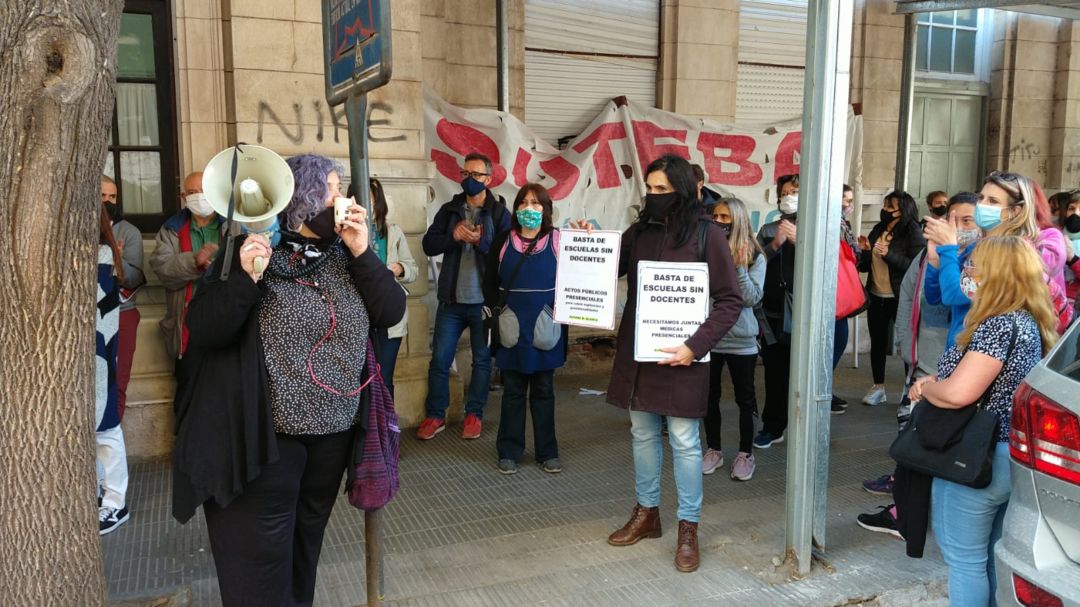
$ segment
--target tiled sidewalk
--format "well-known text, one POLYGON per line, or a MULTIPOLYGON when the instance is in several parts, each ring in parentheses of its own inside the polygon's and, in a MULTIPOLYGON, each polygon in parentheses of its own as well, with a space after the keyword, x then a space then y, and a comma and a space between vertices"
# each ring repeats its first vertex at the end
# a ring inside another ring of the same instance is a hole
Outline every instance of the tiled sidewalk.
MULTIPOLYGON (((855 517, 889 501, 863 492, 860 480, 881 474, 891 466, 885 451, 895 432, 894 407, 868 408, 858 404, 869 369, 851 370, 845 362, 837 377, 837 393, 853 403, 845 416, 832 416, 833 428, 826 562, 805 579, 793 580, 777 562, 784 549, 784 444, 757 453, 758 469, 750 483, 733 482, 728 476, 736 445, 736 410, 731 402, 724 403, 727 465, 705 480, 705 503, 700 533, 703 565, 695 574, 679 574, 672 565, 676 531, 674 485, 667 459, 661 508, 666 534, 624 549, 607 546, 606 535, 623 523, 635 501, 627 415, 596 396, 578 396, 578 387, 606 389, 606 376, 558 375, 558 434, 565 471, 556 475, 543 474, 527 457, 519 474, 507 477, 496 473, 494 445, 500 393, 492 393, 483 438, 462 442, 455 426, 425 444, 409 435, 402 443, 402 491, 383 513, 387 605, 619 605, 763 605, 824 606, 854 604, 891 592, 875 604, 924 604, 914 598, 887 599, 891 596, 920 596, 923 584, 938 592, 946 571, 931 540, 924 560, 906 559, 901 541, 856 527, 855 517)), ((220 605, 202 516, 181 527, 169 515, 169 466, 164 461, 133 465, 129 498, 132 521, 103 540, 109 584, 113 599, 182 593, 196 605, 220 605)), ((325 539, 316 605, 351 606, 365 603, 363 516, 342 499, 333 515, 325 539)), ((890 367, 890 377, 899 377, 899 370, 890 367)))

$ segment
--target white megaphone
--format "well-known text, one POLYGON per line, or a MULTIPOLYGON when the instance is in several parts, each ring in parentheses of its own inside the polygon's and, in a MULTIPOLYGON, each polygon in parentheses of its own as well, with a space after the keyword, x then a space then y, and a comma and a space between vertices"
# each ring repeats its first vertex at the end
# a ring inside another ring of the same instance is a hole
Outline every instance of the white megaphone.
MULTIPOLYGON (((214 211, 223 217, 229 218, 230 196, 233 201, 232 221, 246 224, 248 232, 262 232, 272 227, 278 215, 287 205, 293 196, 295 185, 293 173, 283 158, 268 148, 242 143, 219 152, 205 167, 203 177, 204 194, 214 211), (234 156, 236 165, 234 179, 233 168, 234 156)), ((261 274, 265 268, 266 260, 256 257, 255 268, 256 274, 261 274)), ((222 276, 227 278, 227 270, 222 276)))

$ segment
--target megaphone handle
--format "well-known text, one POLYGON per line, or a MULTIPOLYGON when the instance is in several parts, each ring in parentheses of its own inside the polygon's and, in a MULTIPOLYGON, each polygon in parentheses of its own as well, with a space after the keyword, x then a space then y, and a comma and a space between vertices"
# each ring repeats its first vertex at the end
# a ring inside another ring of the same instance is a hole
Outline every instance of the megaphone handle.
POLYGON ((266 265, 266 261, 264 257, 260 256, 253 259, 253 269, 256 276, 261 276, 265 270, 266 265))

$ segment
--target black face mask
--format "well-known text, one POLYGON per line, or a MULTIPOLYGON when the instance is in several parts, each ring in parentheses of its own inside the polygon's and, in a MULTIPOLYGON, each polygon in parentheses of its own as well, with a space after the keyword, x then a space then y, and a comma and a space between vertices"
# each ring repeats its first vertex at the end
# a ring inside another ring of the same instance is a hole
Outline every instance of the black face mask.
POLYGON ((943 206, 930 207, 930 212, 934 215, 938 217, 944 217, 946 214, 948 209, 947 205, 941 205, 943 206))
POLYGON ((1065 229, 1071 233, 1076 233, 1080 232, 1080 215, 1072 214, 1074 215, 1070 215, 1065 219, 1064 224, 1065 229))
POLYGON ((882 209, 880 212, 880 221, 883 223, 890 223, 896 219, 893 212, 882 209))
POLYGON ((337 237, 333 206, 327 208, 304 222, 307 227, 321 239, 326 240, 331 240, 337 237))
POLYGON ((110 219, 114 223, 116 223, 123 220, 124 216, 121 206, 117 203, 106 203, 105 205, 106 211, 110 219))
POLYGON ((643 212, 648 218, 659 220, 665 220, 667 216, 678 199, 678 192, 668 192, 670 193, 656 194, 652 193, 646 194, 643 212))
POLYGON ((718 226, 724 231, 725 235, 730 237, 733 227, 733 223, 716 222, 718 226))

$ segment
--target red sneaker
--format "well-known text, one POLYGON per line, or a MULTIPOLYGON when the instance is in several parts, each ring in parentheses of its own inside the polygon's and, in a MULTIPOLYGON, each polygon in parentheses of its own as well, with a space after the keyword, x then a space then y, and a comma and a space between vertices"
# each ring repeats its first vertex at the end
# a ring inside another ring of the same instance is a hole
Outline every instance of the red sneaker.
POLYGON ((476 439, 481 435, 482 429, 482 422, 480 418, 474 414, 468 414, 464 421, 462 434, 462 438, 467 440, 476 439))
POLYGON ((445 428, 445 420, 443 419, 432 417, 426 417, 420 425, 417 431, 417 438, 421 440, 429 440, 431 439, 445 428))

